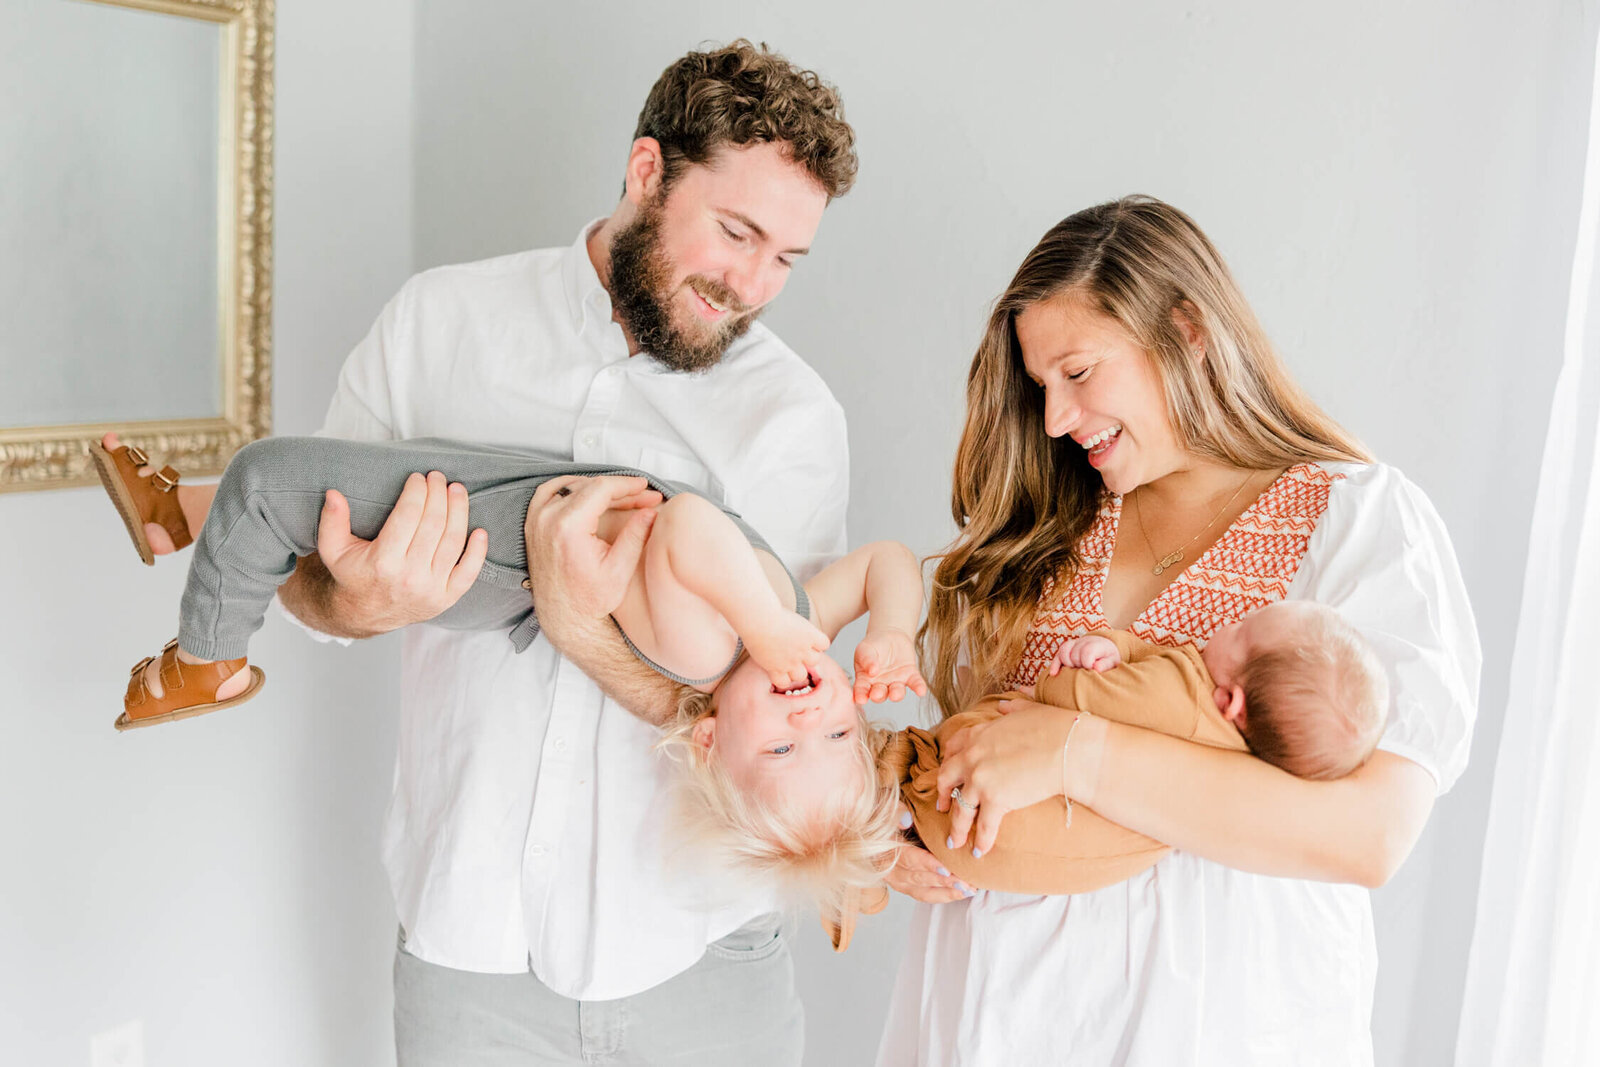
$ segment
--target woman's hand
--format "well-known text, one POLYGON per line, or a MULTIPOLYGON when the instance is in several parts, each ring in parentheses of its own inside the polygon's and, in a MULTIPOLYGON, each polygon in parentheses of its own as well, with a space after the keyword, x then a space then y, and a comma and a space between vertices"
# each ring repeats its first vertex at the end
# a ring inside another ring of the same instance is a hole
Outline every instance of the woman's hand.
POLYGON ((902 700, 908 688, 919 696, 927 695, 926 684, 918 669, 915 642, 909 633, 899 629, 885 628, 869 631, 856 647, 854 655, 855 676, 852 697, 857 704, 902 700))
MULTIPOLYGON (((958 880, 927 850, 908 842, 898 849, 893 866, 885 875, 885 883, 892 889, 916 900, 927 903, 945 903, 971 896, 973 891, 958 880)), ((911 815, 902 808, 901 813, 902 825, 908 829, 911 825, 911 815)))
POLYGON ((959 786, 961 796, 952 813, 950 848, 962 848, 975 821, 974 855, 981 855, 993 847, 1004 815, 1063 793, 1063 752, 1078 712, 1029 701, 1002 701, 1004 716, 960 731, 947 743, 937 781, 939 811, 952 809, 951 791, 959 786))

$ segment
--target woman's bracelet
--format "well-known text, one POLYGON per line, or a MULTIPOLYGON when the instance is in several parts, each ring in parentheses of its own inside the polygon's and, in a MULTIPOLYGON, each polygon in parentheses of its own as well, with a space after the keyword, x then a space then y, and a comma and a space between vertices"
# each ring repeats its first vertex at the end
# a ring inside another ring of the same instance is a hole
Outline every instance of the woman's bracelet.
POLYGON ((1067 757, 1073 734, 1079 722, 1086 712, 1079 711, 1075 716, 1069 728, 1062 750, 1062 793, 1066 808, 1066 817, 1065 826, 1071 828, 1073 817, 1073 803, 1067 792, 1067 757))

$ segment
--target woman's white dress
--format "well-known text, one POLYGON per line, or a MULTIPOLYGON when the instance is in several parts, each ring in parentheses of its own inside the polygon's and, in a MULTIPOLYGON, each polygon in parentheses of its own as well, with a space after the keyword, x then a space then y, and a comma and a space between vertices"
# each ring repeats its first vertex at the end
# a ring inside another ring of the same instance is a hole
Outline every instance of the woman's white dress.
MULTIPOLYGON (((1360 887, 1251 875, 1176 850, 1156 866, 1122 884, 1075 896, 1029 896, 983 891, 965 902, 916 906, 879 1053, 879 1067, 1065 1064, 1118 1065, 1371 1064, 1370 1019, 1377 961, 1368 891, 1360 887)), ((1379 747, 1421 764, 1445 792, 1464 769, 1475 711, 1481 654, 1474 622, 1449 538, 1428 499, 1396 470, 1386 466, 1327 463, 1301 465, 1286 472, 1130 628, 1157 643, 1205 642, 1216 628, 1276 599, 1308 599, 1334 607, 1366 636, 1387 668, 1392 693, 1390 719, 1379 747)), ((1028 681, 1064 638, 1106 625, 1098 603, 1120 514, 1121 499, 1111 495, 1084 544, 1085 565, 1065 594, 1047 593, 1015 678, 1028 681)))

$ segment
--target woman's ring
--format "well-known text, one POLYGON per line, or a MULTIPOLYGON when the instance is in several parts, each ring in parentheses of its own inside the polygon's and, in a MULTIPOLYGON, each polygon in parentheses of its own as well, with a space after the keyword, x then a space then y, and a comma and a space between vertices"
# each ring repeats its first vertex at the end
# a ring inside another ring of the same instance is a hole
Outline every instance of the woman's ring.
POLYGON ((951 789, 951 799, 964 810, 969 811, 973 811, 977 809, 978 805, 967 800, 963 797, 959 786, 951 789))

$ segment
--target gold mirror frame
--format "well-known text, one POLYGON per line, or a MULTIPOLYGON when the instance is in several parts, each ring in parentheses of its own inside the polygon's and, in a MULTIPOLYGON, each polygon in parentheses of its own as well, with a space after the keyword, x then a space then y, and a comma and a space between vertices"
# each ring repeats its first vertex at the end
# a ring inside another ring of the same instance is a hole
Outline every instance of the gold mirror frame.
POLYGON ((276 0, 92 0, 120 7, 199 19, 219 24, 224 32, 219 141, 218 284, 223 392, 221 417, 7 428, 0 426, 0 492, 82 486, 97 483, 87 446, 109 431, 190 475, 219 474, 238 447, 271 432, 270 338, 271 334, 273 81, 273 22, 276 0))

